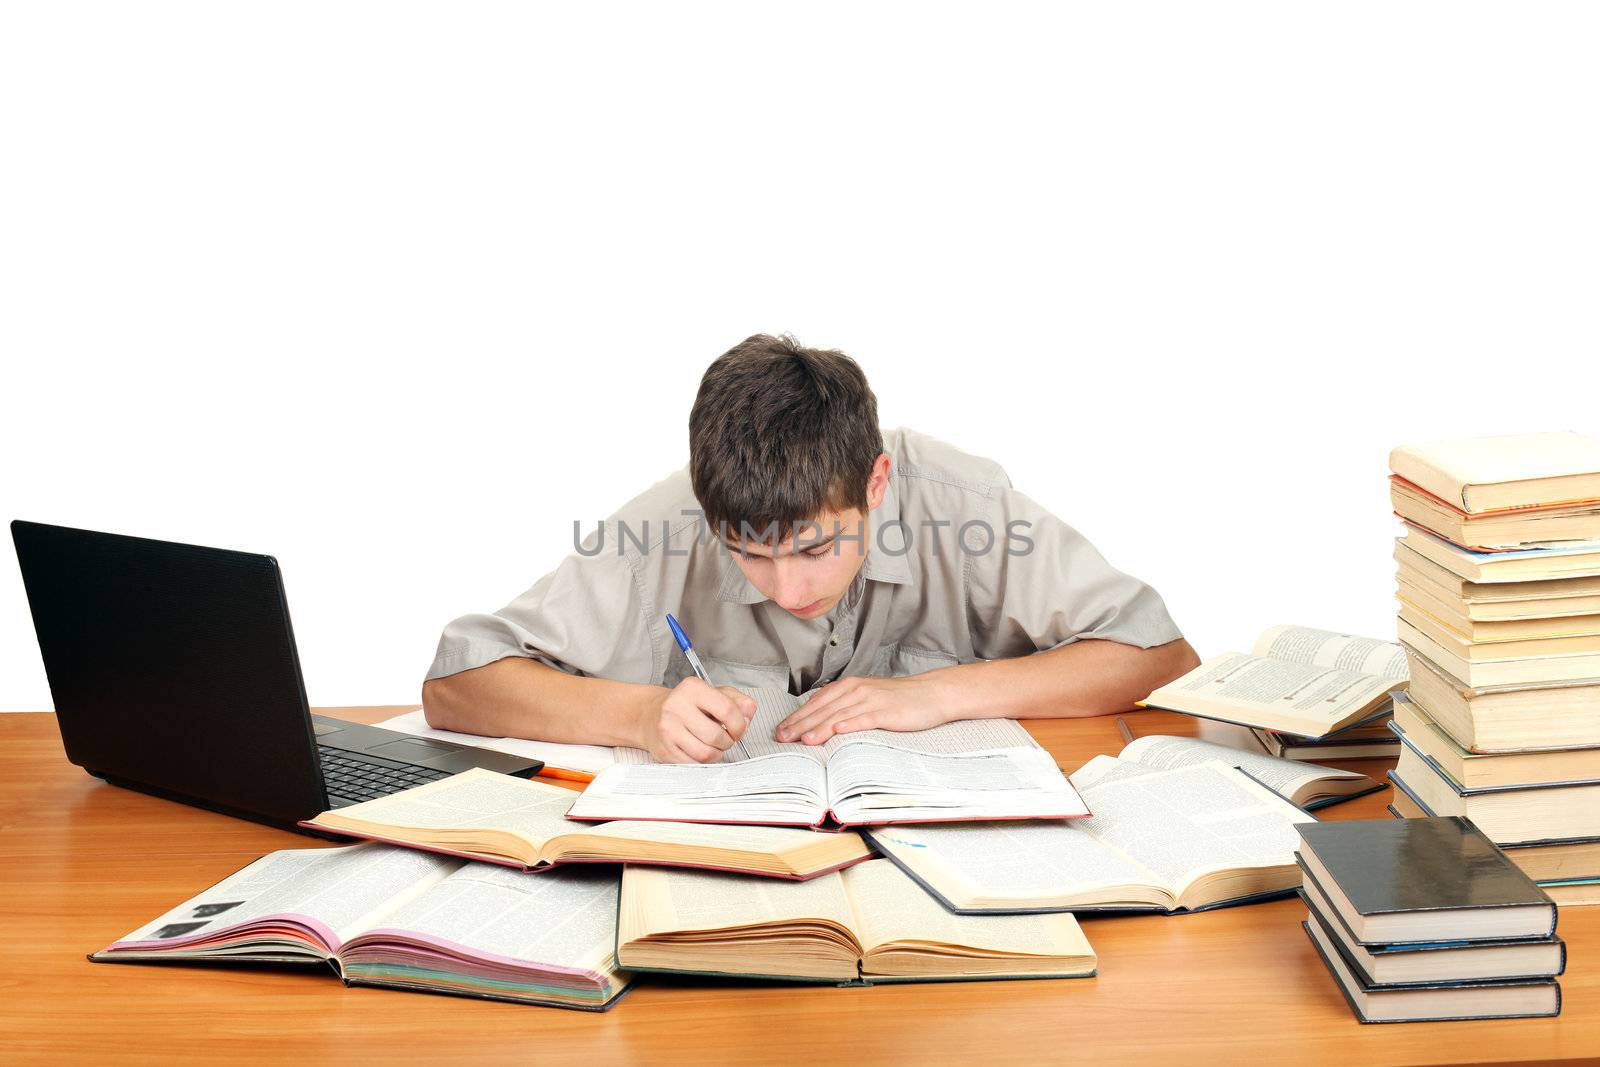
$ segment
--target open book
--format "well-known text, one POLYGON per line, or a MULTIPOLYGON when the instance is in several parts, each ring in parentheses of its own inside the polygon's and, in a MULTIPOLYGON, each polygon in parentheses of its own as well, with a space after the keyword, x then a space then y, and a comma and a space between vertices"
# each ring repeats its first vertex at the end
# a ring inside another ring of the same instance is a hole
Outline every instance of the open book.
POLYGON ((949 914, 890 862, 877 859, 807 883, 755 883, 728 875, 629 867, 624 871, 616 957, 632 970, 653 970, 856 984, 887 982, 1004 978, 1083 977, 1095 973, 1096 956, 1072 915, 970 918, 949 914))
POLYGON ((1161 735, 1148 735, 1136 739, 1123 748, 1118 757, 1159 771, 1219 760, 1240 769, 1265 786, 1296 805, 1311 810, 1384 789, 1384 783, 1362 773, 1291 760, 1193 738, 1161 735))
POLYGON ((612 870, 566 872, 561 878, 531 878, 509 870, 378 844, 273 852, 89 957, 97 961, 240 961, 327 964, 349 985, 364 984, 594 1010, 607 1008, 632 980, 614 964, 615 919, 619 896, 618 875, 612 870))
POLYGON ((1092 818, 1073 822, 975 826, 919 826, 867 831, 868 839, 950 909, 959 913, 1129 910, 1192 911, 1290 893, 1301 883, 1293 855, 1300 839, 1294 826, 1315 819, 1235 768, 1214 762, 1161 771, 1109 756, 1097 756, 1071 777, 1096 812, 1092 818))
POLYGON ((1303 627, 1282 625, 1264 631, 1250 654, 1228 653, 1212 658, 1179 679, 1155 690, 1142 705, 1313 738, 1322 738, 1373 713, 1388 701, 1390 691, 1407 685, 1407 666, 1403 648, 1395 643, 1303 627))
POLYGON ((571 790, 475 768, 420 787, 328 811, 300 825, 339 834, 402 845, 535 871, 566 863, 634 863, 691 866, 797 879, 808 878, 868 858, 872 853, 857 834, 827 834, 798 829, 633 821, 578 828, 564 818, 575 794, 571 790))
POLYGON ((755 689, 757 712, 745 735, 721 763, 708 765, 616 764, 600 772, 567 814, 579 820, 644 819, 827 827, 934 821, 1070 818, 1088 815, 1088 809, 1048 755, 1014 719, 962 720, 912 734, 875 730, 836 736, 820 747, 774 741, 773 729, 803 704, 805 698, 774 689, 755 689))

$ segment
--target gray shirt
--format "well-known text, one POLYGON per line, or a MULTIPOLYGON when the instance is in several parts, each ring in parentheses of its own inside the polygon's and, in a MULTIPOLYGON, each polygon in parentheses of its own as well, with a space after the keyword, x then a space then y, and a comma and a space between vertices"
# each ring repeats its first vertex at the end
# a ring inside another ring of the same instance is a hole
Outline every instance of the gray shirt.
POLYGON ((974 660, 1021 656, 1091 637, 1149 648, 1181 637, 1160 596, 1148 585, 1111 567, 1084 537, 1014 488, 1000 466, 913 431, 895 429, 884 434, 892 468, 883 504, 869 513, 866 558, 849 591, 828 614, 800 620, 766 598, 749 582, 722 542, 699 516, 687 469, 678 471, 635 498, 588 536, 578 550, 519 597, 493 614, 466 614, 445 627, 428 679, 443 677, 512 656, 530 657, 572 674, 672 687, 691 672, 663 618, 669 611, 680 621, 716 684, 786 688, 796 694, 846 675, 904 675, 974 660))

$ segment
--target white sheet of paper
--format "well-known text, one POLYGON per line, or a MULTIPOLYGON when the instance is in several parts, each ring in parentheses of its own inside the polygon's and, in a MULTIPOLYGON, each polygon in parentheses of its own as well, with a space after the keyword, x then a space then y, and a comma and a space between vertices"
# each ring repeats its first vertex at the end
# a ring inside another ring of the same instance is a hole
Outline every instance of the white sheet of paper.
POLYGON ((515 738, 494 738, 433 728, 427 724, 423 710, 419 709, 376 724, 382 728, 413 735, 540 760, 552 767, 595 773, 617 761, 611 747, 534 741, 515 738))

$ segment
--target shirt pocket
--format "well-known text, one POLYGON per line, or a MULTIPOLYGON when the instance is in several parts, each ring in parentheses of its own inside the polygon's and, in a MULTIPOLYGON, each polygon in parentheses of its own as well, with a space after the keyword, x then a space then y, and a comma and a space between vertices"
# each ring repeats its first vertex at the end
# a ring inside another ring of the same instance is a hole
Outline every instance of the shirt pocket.
POLYGON ((892 645, 880 649, 876 657, 873 674, 877 676, 909 676, 944 667, 957 665, 960 661, 957 656, 942 651, 918 648, 902 645, 892 645))
MULTIPOLYGON (((720 686, 729 685, 742 690, 761 688, 773 688, 788 691, 789 670, 786 664, 750 664, 702 655, 700 658, 713 685, 720 686)), ((683 655, 674 653, 668 667, 666 685, 670 687, 693 675, 692 669, 683 655)))

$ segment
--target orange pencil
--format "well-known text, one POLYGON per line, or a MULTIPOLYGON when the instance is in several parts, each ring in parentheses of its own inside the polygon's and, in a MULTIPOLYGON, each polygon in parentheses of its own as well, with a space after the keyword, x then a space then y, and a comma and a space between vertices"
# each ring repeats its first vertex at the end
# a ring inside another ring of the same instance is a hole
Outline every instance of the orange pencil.
POLYGON ((560 780, 582 783, 588 783, 593 781, 595 775, 591 773, 554 767, 547 765, 540 770, 536 776, 560 780))

